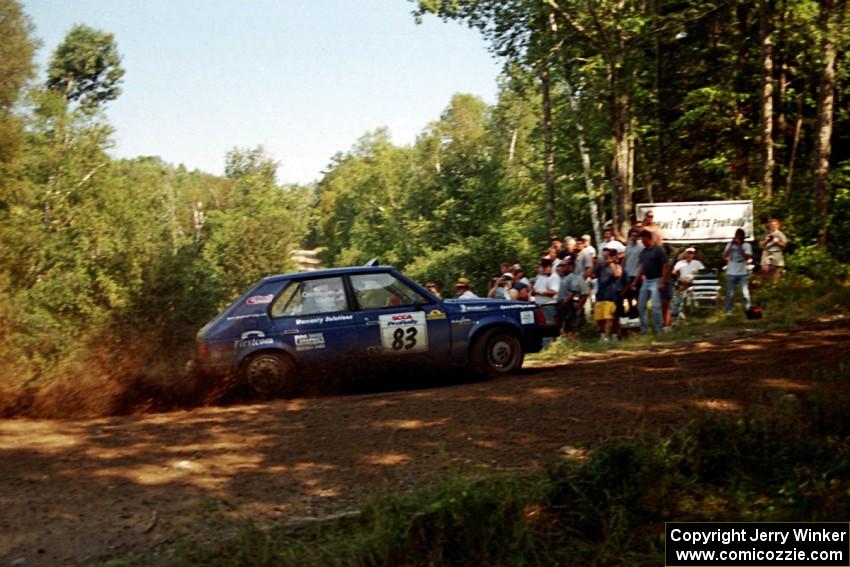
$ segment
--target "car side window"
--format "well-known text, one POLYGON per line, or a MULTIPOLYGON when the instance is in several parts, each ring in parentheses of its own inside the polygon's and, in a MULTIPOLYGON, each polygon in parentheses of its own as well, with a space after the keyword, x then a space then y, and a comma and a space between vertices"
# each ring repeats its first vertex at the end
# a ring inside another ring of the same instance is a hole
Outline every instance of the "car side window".
POLYGON ((272 304, 271 317, 301 316, 325 313, 349 311, 342 277, 332 277, 291 282, 272 304))
POLYGON ((350 276, 356 299, 361 309, 368 310, 404 306, 411 306, 428 304, 432 302, 389 273, 370 273, 350 276))

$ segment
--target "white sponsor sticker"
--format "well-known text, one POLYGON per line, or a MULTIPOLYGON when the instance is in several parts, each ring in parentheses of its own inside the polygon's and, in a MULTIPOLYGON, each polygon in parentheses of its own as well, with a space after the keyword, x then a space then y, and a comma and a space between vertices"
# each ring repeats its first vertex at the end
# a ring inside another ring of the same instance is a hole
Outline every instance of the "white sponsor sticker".
POLYGON ((250 305, 261 304, 267 304, 272 302, 274 296, 271 294, 265 295, 253 296, 249 297, 246 301, 246 304, 250 305))
POLYGON ((333 322, 352 321, 353 319, 353 315, 329 315, 324 317, 302 318, 295 319, 295 325, 302 325, 321 324, 333 322))
POLYGON ((521 323, 524 325, 534 324, 535 320, 534 311, 524 311, 520 313, 521 323))
POLYGON ((323 333, 309 333, 311 334, 296 335, 294 336, 295 346, 297 351, 303 351, 323 349, 325 348, 325 339, 323 333))
POLYGON ((397 354, 428 351, 428 335, 425 312, 397 313, 379 316, 382 352, 390 354, 397 354))

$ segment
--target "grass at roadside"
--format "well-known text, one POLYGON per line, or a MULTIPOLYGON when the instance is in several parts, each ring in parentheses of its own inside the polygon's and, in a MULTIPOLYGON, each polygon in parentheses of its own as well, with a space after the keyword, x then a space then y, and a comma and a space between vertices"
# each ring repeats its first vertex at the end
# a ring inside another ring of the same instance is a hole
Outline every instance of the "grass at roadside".
POLYGON ((765 317, 758 320, 747 320, 737 302, 735 312, 730 317, 719 309, 678 321, 671 332, 660 336, 642 336, 636 331, 630 332, 625 339, 615 342, 600 342, 596 324, 587 323, 576 339, 557 339, 542 352, 528 357, 531 361, 550 361, 563 360, 584 353, 639 350, 651 345, 661 345, 708 339, 718 339, 755 334, 790 328, 803 321, 821 317, 850 314, 850 286, 825 282, 817 283, 799 278, 790 278, 778 286, 768 284, 753 287, 753 304, 763 307, 765 317))
MULTIPOLYGON (((158 556, 111 562, 110 566, 155 564, 229 566, 314 565, 540 565, 563 564, 600 565, 662 565, 664 521, 783 521, 834 520, 850 516, 850 397, 842 387, 801 399, 789 394, 736 419, 707 413, 673 436, 656 443, 622 442, 588 450, 576 450, 543 472, 522 476, 452 476, 402 496, 378 496, 369 501, 357 516, 306 525, 245 523, 236 526, 215 513, 201 517, 195 533, 217 533, 216 539, 185 536, 178 544, 158 556)), ((824 381, 839 386, 850 379, 850 365, 843 366, 824 381)))

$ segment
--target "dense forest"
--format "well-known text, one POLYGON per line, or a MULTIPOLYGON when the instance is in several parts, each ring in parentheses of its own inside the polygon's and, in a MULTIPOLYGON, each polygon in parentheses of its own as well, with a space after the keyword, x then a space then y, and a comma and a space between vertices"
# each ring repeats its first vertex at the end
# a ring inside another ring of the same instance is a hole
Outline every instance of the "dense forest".
POLYGON ((300 247, 322 247, 325 265, 359 264, 374 256, 419 278, 450 284, 459 274, 474 278, 478 291, 501 259, 533 264, 550 236, 596 232, 608 220, 620 233, 628 227, 635 202, 753 199, 759 227, 771 216, 781 217, 799 263, 822 265, 850 260, 850 83, 847 61, 849 34, 847 0, 423 0, 411 6, 413 18, 438 18, 479 29, 504 68, 495 105, 468 94, 457 94, 411 146, 395 146, 385 128, 365 133, 351 148, 334 156, 320 180, 309 186, 283 186, 277 182, 278 163, 261 148, 235 148, 223 157, 225 175, 217 176, 169 164, 156 157, 111 158, 111 130, 103 110, 120 95, 123 74, 119 37, 77 24, 51 53, 48 68, 39 73, 33 59, 40 42, 17 0, 0 1, 0 273, 0 388, 74 379, 172 374, 190 356, 195 330, 258 277, 295 269, 290 252, 300 247))

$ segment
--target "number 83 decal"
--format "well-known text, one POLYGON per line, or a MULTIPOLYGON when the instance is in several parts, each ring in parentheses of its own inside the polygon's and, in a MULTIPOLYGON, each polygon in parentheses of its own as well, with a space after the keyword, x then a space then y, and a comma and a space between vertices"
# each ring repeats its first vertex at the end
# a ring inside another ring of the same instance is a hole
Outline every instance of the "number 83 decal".
POLYGON ((409 327, 405 328, 398 328, 393 333, 392 349, 397 351, 403 349, 408 350, 415 347, 416 343, 416 338, 418 331, 416 327, 409 327))
POLYGON ((382 351, 389 354, 396 353, 421 352, 428 350, 428 339, 427 324, 424 312, 412 312, 410 313, 397 313, 379 316, 382 351))

